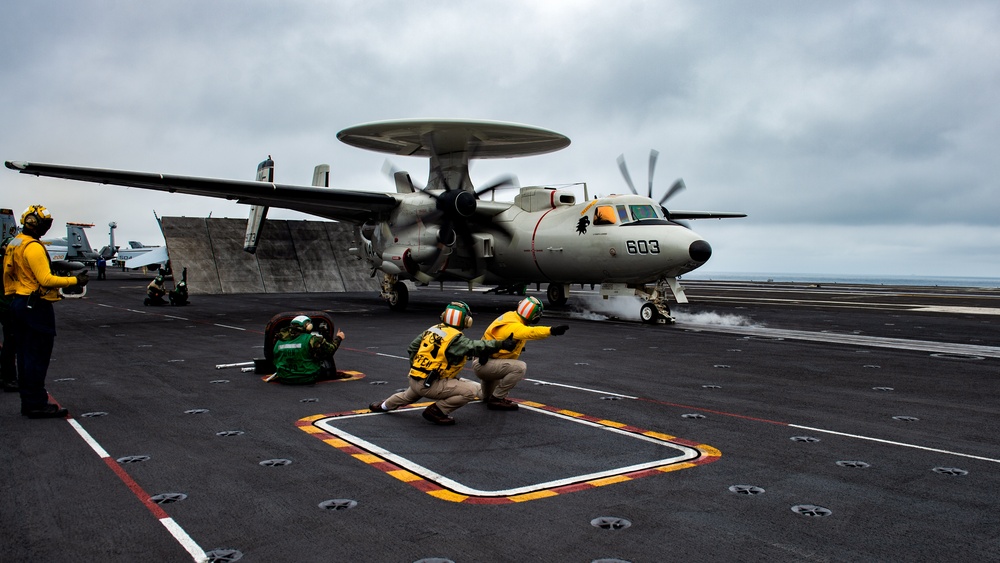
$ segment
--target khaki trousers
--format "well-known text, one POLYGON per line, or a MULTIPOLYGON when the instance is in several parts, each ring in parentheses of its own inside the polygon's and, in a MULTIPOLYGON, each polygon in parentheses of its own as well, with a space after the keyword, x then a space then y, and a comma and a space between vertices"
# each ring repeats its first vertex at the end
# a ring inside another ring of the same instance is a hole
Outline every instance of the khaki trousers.
POLYGON ((489 359, 485 365, 481 365, 477 357, 473 362, 474 373, 482 380, 483 401, 487 400, 492 396, 503 400, 515 385, 525 378, 527 366, 525 362, 512 359, 489 359))
POLYGON ((479 383, 454 378, 450 379, 438 379, 428 388, 423 387, 424 381, 408 377, 408 388, 389 397, 385 402, 387 409, 393 410, 417 401, 421 398, 436 399, 435 403, 444 414, 448 414, 480 396, 481 388, 479 383))

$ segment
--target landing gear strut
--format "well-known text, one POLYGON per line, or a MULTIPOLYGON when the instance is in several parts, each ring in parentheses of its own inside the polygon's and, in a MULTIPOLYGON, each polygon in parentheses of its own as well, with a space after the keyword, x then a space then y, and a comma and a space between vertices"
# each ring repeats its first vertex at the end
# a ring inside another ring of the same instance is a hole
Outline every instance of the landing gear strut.
MULTIPOLYGON (((667 278, 661 278, 654 287, 651 292, 647 291, 646 286, 642 286, 636 289, 636 295, 648 300, 640 307, 640 318, 643 323, 651 324, 664 323, 672 324, 676 322, 670 311, 667 301, 668 292, 677 294, 667 278)), ((678 290, 683 294, 678 285, 678 290)))
POLYGON ((550 283, 547 289, 547 298, 550 304, 555 308, 559 308, 565 305, 568 299, 568 285, 557 283, 550 283))
POLYGON ((396 311, 401 311, 405 310, 408 304, 408 287, 394 275, 385 274, 381 286, 381 292, 380 296, 387 302, 391 310, 396 311))

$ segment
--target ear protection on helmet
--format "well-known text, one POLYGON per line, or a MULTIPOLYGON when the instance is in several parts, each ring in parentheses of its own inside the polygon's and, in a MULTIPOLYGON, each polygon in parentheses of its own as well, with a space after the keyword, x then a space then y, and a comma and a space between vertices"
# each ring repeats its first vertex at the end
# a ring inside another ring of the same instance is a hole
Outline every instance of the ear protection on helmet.
POLYGON ((44 206, 35 204, 28 207, 21 215, 21 221, 22 227, 31 233, 40 236, 47 232, 51 226, 53 221, 52 217, 44 206))
POLYGON ((543 312, 543 305, 536 297, 527 297, 519 302, 516 310, 517 314, 526 322, 531 323, 538 321, 541 317, 543 312))
POLYGON ((461 301, 457 301, 449 304, 441 315, 441 321, 450 326, 460 329, 471 328, 473 321, 471 314, 471 310, 467 304, 461 301))

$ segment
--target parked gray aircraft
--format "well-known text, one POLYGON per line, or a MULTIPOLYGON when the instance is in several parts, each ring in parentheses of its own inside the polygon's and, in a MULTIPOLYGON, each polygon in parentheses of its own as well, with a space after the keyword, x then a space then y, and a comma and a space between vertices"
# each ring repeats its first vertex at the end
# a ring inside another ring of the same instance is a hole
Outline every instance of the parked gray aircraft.
POLYGON ((102 257, 109 261, 115 254, 115 250, 109 246, 105 246, 98 252, 91 247, 84 229, 93 227, 93 224, 84 223, 66 222, 67 238, 49 239, 42 239, 51 260, 55 261, 62 260, 78 262, 86 265, 93 264, 102 257))
POLYGON ((476 190, 469 176, 469 164, 472 159, 503 158, 541 154, 565 148, 571 141, 559 133, 526 125, 492 121, 430 120, 417 119, 367 123, 339 131, 338 139, 352 146, 402 156, 428 157, 429 173, 426 187, 416 185, 405 171, 393 171, 397 193, 326 188, 324 168, 317 167, 312 187, 275 184, 270 158, 258 167, 258 181, 225 180, 25 162, 6 161, 6 166, 21 173, 229 199, 253 206, 248 224, 245 249, 253 253, 269 206, 284 208, 358 225, 359 246, 350 251, 383 275, 381 296, 395 309, 404 309, 408 301, 407 278, 423 284, 436 280, 463 280, 470 283, 511 284, 548 283, 547 296, 551 304, 565 304, 572 284, 600 284, 603 296, 637 295, 646 300, 640 311, 643 321, 672 320, 666 298, 671 293, 679 304, 688 302, 676 278, 703 265, 711 257, 711 245, 677 220, 744 217, 744 213, 667 210, 662 204, 685 186, 680 180, 658 200, 653 199, 652 179, 657 153, 651 153, 647 194, 638 194, 621 157, 618 164, 632 193, 578 202, 573 192, 541 186, 522 187, 512 203, 480 199, 484 194, 515 183, 514 177, 504 177, 476 190))

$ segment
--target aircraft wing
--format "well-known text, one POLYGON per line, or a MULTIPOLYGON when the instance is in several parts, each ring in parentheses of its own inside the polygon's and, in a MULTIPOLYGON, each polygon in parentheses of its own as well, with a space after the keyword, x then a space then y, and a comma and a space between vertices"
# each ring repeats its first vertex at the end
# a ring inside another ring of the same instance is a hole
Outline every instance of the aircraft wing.
POLYGON ((706 219, 740 218, 747 217, 746 213, 724 212, 689 211, 668 210, 668 218, 671 220, 683 220, 706 219))
POLYGON ((180 176, 27 162, 5 161, 6 168, 26 174, 91 182, 226 199, 249 205, 259 205, 294 210, 329 219, 360 223, 396 208, 399 200, 386 193, 278 184, 254 181, 243 181, 180 176))
POLYGON ((124 262, 124 268, 133 269, 155 264, 165 264, 169 258, 166 247, 157 247, 145 253, 136 256, 124 262))

